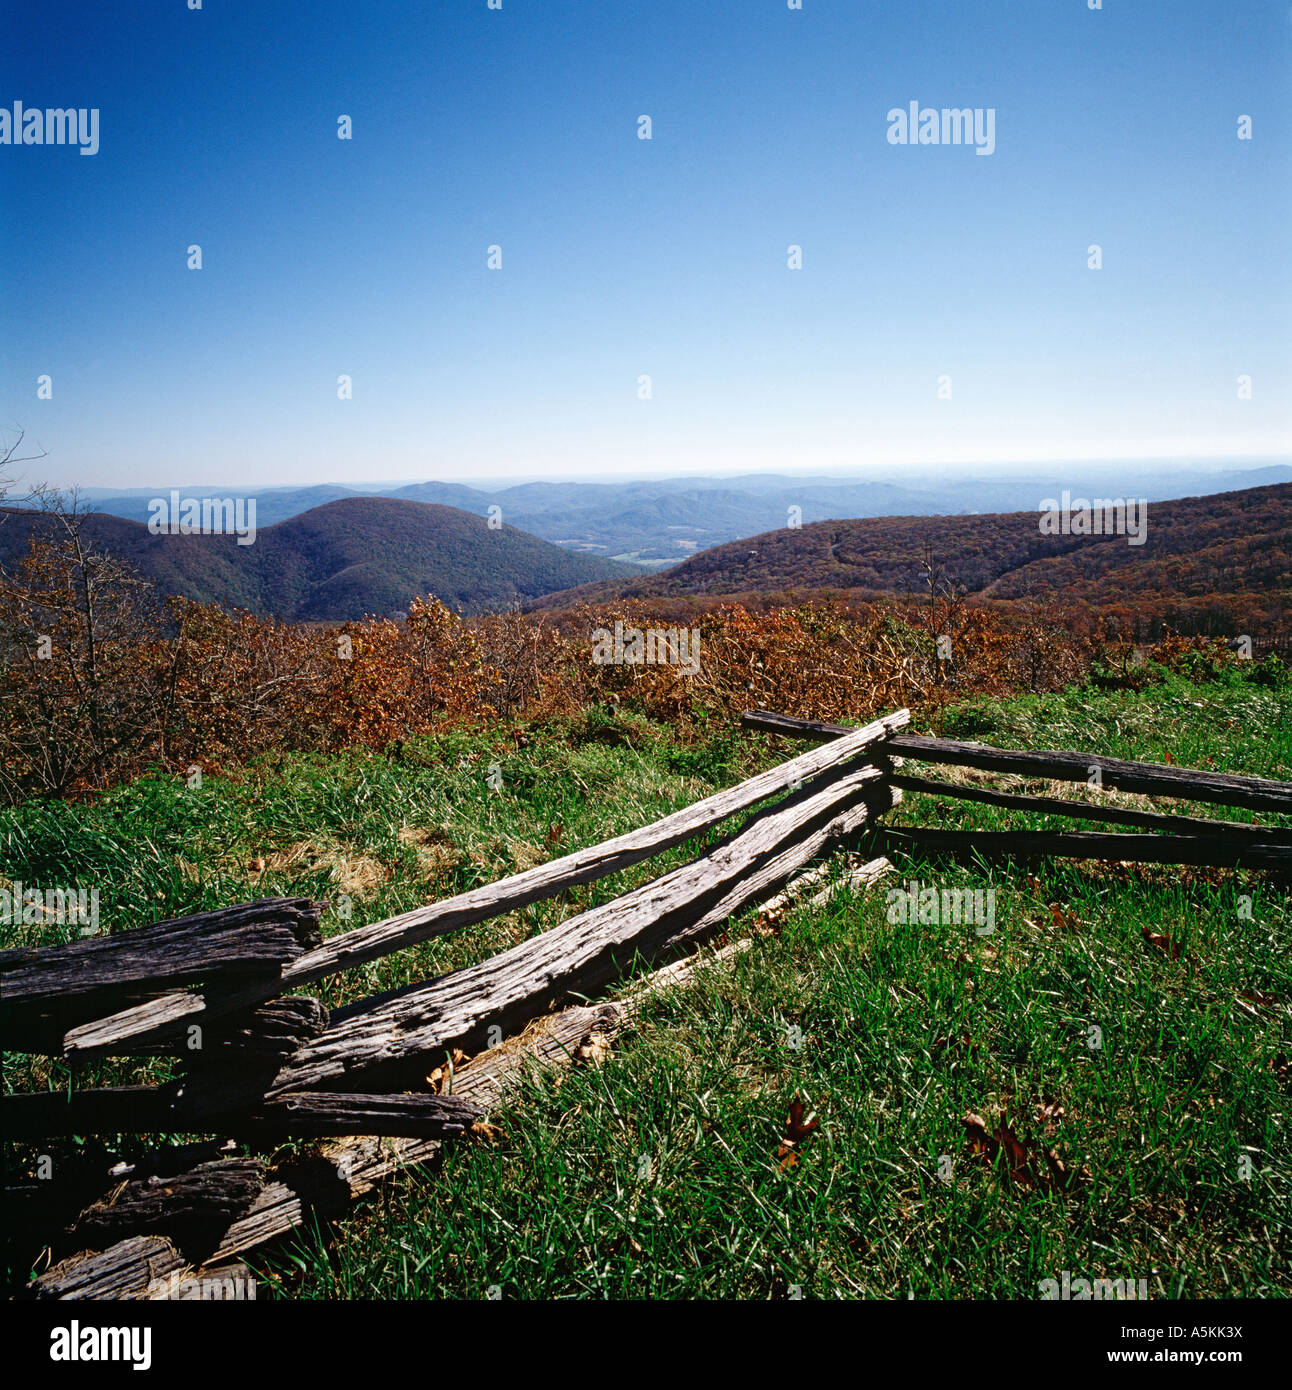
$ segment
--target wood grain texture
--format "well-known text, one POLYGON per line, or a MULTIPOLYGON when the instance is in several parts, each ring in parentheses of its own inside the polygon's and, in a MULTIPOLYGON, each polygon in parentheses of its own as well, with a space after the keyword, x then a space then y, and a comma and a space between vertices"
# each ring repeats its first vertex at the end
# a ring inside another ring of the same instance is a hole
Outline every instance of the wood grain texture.
POLYGON ((757 814, 746 827, 697 860, 605 904, 578 915, 479 964, 336 1011, 328 1029, 287 1062, 271 1090, 318 1089, 352 1075, 422 1054, 459 1049, 477 1051, 488 1025, 510 1032, 571 992, 592 993, 623 972, 635 954, 665 949, 701 926, 715 910, 728 915, 781 883, 802 861, 792 854, 795 843, 820 835, 829 822, 854 806, 881 775, 870 762, 855 760, 819 776, 783 803, 757 814))
POLYGON ((177 982, 216 980, 253 973, 275 972, 282 963, 321 943, 319 905, 307 899, 266 899, 134 928, 108 935, 43 947, 0 951, 0 1005, 7 1007, 53 999, 60 1001, 82 994, 99 995, 111 990, 163 988, 177 982))
MULTIPOLYGON (((251 1209, 230 1225, 205 1265, 194 1269, 169 1241, 155 1237, 129 1239, 99 1253, 83 1253, 61 1262, 30 1285, 29 1296, 78 1300, 87 1298, 120 1299, 169 1297, 178 1277, 201 1276, 299 1225, 309 1215, 337 1215, 400 1169, 429 1161, 440 1151, 440 1140, 413 1138, 352 1138, 326 1146, 324 1158, 271 1175, 251 1209)), ((716 967, 748 951, 753 943, 746 938, 666 964, 634 983, 623 998, 590 1005, 574 1004, 538 1022, 524 1035, 471 1059, 452 1076, 452 1095, 476 1102, 490 1115, 509 1103, 517 1086, 542 1071, 574 1064, 581 1043, 594 1037, 610 1040, 630 1026, 644 1005, 672 988, 685 988, 700 970, 716 967)), ((792 903, 818 887, 818 878, 787 885, 787 900, 792 903)))
MULTIPOLYGON (((816 749, 704 799, 647 826, 460 895, 341 934, 295 960, 284 970, 280 990, 288 990, 432 938, 555 896, 569 888, 608 876, 682 843, 784 791, 842 764, 866 749, 878 745, 909 724, 909 710, 902 710, 848 733, 830 748, 816 749)), ((252 986, 239 992, 172 994, 66 1032, 62 1049, 69 1055, 102 1055, 127 1046, 165 1045, 200 1017, 252 1006, 270 995, 252 986)))
POLYGON ((454 1098, 428 1094, 355 1094, 336 1092, 290 1093, 238 1109, 207 1108, 180 1094, 174 1086, 122 1086, 61 1093, 18 1093, 5 1095, 0 1103, 6 1137, 13 1141, 72 1135, 222 1132, 253 1139, 313 1138, 350 1135, 392 1135, 418 1137, 449 1137, 461 1133, 481 1117, 478 1110, 454 1098))
POLYGON ((169 1239, 157 1236, 135 1236, 116 1242, 103 1252, 84 1252, 61 1261, 29 1286, 28 1297, 67 1300, 124 1300, 147 1298, 151 1285, 164 1283, 168 1277, 186 1269, 188 1264, 169 1239))
POLYGON ((307 899, 267 899, 124 931, 114 935, 43 947, 0 952, 0 1042, 6 1049, 47 1053, 63 1050, 66 1034, 121 1012, 157 1002, 158 996, 184 1000, 192 997, 174 986, 202 982, 212 991, 235 989, 254 980, 253 992, 262 999, 281 993, 283 965, 321 942, 320 905, 307 899))
POLYGON ((165 1234, 177 1240, 191 1239, 195 1232, 209 1231, 217 1240, 220 1232, 252 1206, 264 1186, 265 1166, 259 1159, 239 1158, 202 1164, 189 1171, 170 1175, 157 1174, 123 1183, 110 1197, 83 1210, 76 1224, 76 1235, 87 1243, 105 1247, 126 1236, 165 1234))

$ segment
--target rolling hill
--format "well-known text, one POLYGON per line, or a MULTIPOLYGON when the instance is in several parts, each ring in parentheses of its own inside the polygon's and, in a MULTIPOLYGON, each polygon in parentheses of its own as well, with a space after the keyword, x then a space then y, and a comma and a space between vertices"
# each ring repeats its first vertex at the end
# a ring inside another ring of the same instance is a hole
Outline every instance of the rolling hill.
POLYGON ((703 552, 666 571, 625 581, 598 583, 541 599, 534 607, 549 609, 613 599, 680 600, 698 604, 725 599, 831 593, 860 598, 927 593, 921 565, 927 546, 950 578, 981 599, 1009 601, 1038 596, 1099 608, 1140 608, 1178 619, 1236 607, 1277 625, 1292 611, 1292 483, 1149 505, 1146 543, 1131 546, 1125 536, 1043 535, 1036 511, 964 516, 905 516, 821 522, 773 531, 703 552))
MULTIPOLYGON (((1161 500, 1292 482, 1292 467, 1284 464, 1243 469, 1163 467, 1161 463, 1120 464, 1104 463, 1040 467, 1032 473, 1003 476, 907 471, 888 477, 859 478, 751 474, 722 478, 690 477, 602 482, 565 480, 532 482, 490 489, 456 483, 424 482, 382 490, 333 484, 296 488, 267 488, 257 492, 259 524, 267 527, 339 497, 380 495, 453 507, 484 517, 494 505, 508 524, 569 549, 657 568, 683 561, 699 551, 783 526, 793 507, 804 523, 838 519, 997 513, 1028 509, 1067 486, 1090 495, 1136 495, 1161 500)), ((134 520, 147 520, 149 497, 168 492, 169 488, 93 494, 95 509, 134 520)), ((186 497, 221 491, 208 487, 179 489, 186 497)))
MULTIPOLYGON (((507 525, 495 530, 481 517, 447 506, 391 498, 353 497, 332 501, 258 530, 253 544, 241 546, 233 535, 153 535, 144 524, 96 512, 86 520, 87 535, 131 564, 165 592, 291 620, 334 621, 403 612, 414 594, 432 593, 454 608, 472 612, 511 606, 575 584, 636 574, 634 567, 572 552, 507 525)), ((36 512, 6 508, 0 528, 0 565, 10 566, 25 553, 32 529, 48 523, 36 512)))

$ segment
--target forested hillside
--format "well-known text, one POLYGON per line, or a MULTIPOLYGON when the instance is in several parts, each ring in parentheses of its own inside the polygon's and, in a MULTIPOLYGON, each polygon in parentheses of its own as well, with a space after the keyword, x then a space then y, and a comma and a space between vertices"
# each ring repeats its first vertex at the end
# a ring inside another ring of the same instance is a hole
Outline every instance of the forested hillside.
MULTIPOLYGON (((141 523, 96 513, 85 520, 85 537, 133 566, 164 593, 290 620, 341 621, 405 611, 413 596, 433 592, 452 608, 471 613, 502 607, 587 581, 635 573, 633 567, 571 552, 510 526, 491 529, 485 519, 450 507, 390 498, 344 498, 258 530, 253 543, 241 546, 234 535, 153 534, 141 523)), ((10 567, 23 557, 33 531, 50 523, 40 512, 9 509, 0 528, 0 566, 10 567)))
POLYGON ((823 522, 778 530, 706 551, 667 571, 623 582, 601 583, 544 599, 538 606, 555 609, 581 600, 634 599, 661 600, 760 599, 781 601, 799 594, 824 592, 861 599, 927 593, 926 565, 941 565, 947 578, 981 601, 1059 600, 1068 608, 1090 608, 1203 632, 1222 632, 1235 627, 1267 632, 1282 626, 1292 605, 1292 484, 1151 504, 1144 544, 1134 546, 1125 535, 1044 535, 1035 512, 948 517, 911 516, 823 522))

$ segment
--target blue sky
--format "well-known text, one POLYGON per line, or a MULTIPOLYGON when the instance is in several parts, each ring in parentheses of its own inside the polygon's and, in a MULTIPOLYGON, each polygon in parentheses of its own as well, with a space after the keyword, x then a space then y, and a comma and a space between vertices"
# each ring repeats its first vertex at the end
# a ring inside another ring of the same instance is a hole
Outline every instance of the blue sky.
POLYGON ((0 424, 48 450, 39 476, 89 485, 224 484, 811 468, 817 470, 1082 458, 1279 455, 1292 449, 1292 14, 1287 0, 1103 0, 880 4, 859 0, 663 0, 417 0, 364 4, 63 4, 7 6, 0 106, 99 108, 100 150, 0 144, 0 424), (923 106, 995 109, 996 149, 889 144, 887 112, 915 100, 923 106), (353 118, 353 139, 337 140, 339 115, 353 118), (353 399, 337 400, 339 375, 353 378, 353 399), (202 270, 186 267, 189 244, 202 246, 202 270), (1102 246, 1103 270, 1087 268, 1089 245, 1102 246), (802 270, 787 269, 789 245, 802 246, 802 270), (1239 116, 1251 116, 1253 139, 1237 139, 1239 116))

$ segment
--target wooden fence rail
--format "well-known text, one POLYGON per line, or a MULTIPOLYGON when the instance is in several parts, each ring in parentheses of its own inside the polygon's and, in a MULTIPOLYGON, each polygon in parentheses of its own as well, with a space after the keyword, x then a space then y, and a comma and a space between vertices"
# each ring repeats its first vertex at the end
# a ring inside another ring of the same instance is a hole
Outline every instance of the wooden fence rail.
MULTIPOLYGON (((1292 814, 1292 783, 1169 765, 1137 762, 1072 751, 1020 751, 908 734, 896 734, 884 744, 886 751, 919 760, 955 764, 972 768, 1024 776, 1098 785, 1102 789, 1206 802, 1286 815, 1292 814)), ((835 740, 854 732, 845 726, 793 718, 763 710, 745 712, 741 719, 745 728, 797 738, 835 740)))
POLYGON ((687 841, 771 797, 841 764, 909 724, 909 712, 904 710, 859 729, 850 729, 834 747, 812 751, 687 807, 648 826, 449 899, 344 933, 287 964, 275 990, 263 985, 223 994, 173 993, 121 1013, 70 1030, 63 1041, 67 1055, 105 1054, 127 1042, 136 1046, 161 1045, 182 1037, 187 1027, 217 1013, 247 1008, 267 997, 374 960, 419 942, 555 897, 567 889, 604 878, 687 841))

